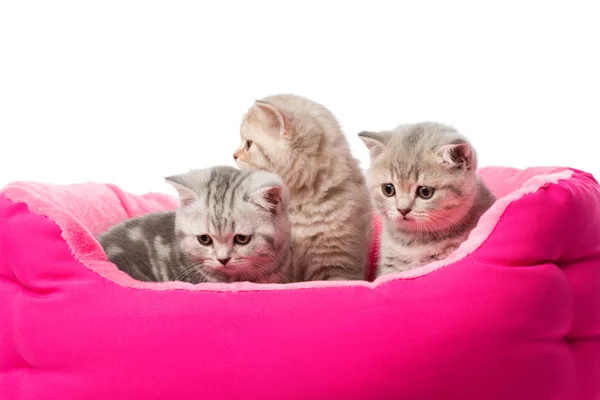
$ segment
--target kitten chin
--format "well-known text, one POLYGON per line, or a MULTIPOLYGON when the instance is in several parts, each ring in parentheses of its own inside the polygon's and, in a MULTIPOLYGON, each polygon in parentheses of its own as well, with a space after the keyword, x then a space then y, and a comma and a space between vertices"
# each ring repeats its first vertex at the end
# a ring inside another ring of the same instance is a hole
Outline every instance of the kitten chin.
POLYGON ((446 257, 462 243, 476 225, 480 217, 495 201, 494 197, 477 175, 477 154, 467 139, 451 127, 436 123, 427 122, 413 125, 402 125, 391 131, 375 132, 363 132, 358 135, 369 149, 372 164, 367 173, 371 197, 377 211, 382 217, 384 228, 381 240, 381 253, 377 275, 405 271, 446 257))
POLYGON ((239 166, 267 170, 279 174, 290 191, 290 204, 288 209, 292 223, 292 234, 295 259, 296 279, 301 281, 322 280, 357 280, 365 278, 365 269, 370 242, 369 233, 372 210, 364 178, 356 160, 352 157, 349 146, 336 118, 323 106, 303 97, 294 95, 275 95, 256 102, 245 115, 240 129, 241 141, 233 156, 239 166))

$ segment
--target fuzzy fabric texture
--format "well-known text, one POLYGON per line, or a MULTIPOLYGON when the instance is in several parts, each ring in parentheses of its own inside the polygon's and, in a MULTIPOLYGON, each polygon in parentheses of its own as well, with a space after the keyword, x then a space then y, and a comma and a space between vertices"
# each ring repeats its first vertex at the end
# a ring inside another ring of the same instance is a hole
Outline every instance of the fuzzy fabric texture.
MULTIPOLYGON (((174 198, 157 194, 135 196, 110 185, 89 184, 61 186, 14 182, 0 192, 0 399, 17 400, 119 399, 124 398, 157 399, 465 399, 564 399, 591 400, 600 397, 600 189, 591 174, 563 168, 486 168, 480 173, 499 200, 486 212, 467 240, 447 259, 399 274, 383 276, 374 282, 312 282, 283 285, 242 283, 228 284, 149 283, 135 281, 108 262, 94 236, 125 218, 177 207, 174 198)), ((378 248, 371 249, 371 265, 376 264, 378 248)), ((376 238, 381 229, 375 220, 373 232, 376 238)))

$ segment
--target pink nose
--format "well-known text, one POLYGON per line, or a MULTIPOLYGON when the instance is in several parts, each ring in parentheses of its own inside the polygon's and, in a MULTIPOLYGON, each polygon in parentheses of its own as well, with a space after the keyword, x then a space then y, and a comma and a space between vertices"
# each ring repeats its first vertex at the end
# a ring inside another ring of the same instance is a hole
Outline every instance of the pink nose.
POLYGON ((234 160, 235 161, 236 161, 238 157, 235 153, 233 156, 234 160))
POLYGON ((224 259, 218 259, 218 260, 222 265, 226 265, 230 259, 231 258, 226 258, 224 259))
POLYGON ((403 216, 405 216, 412 210, 409 208, 405 209, 398 209, 398 212, 403 216))

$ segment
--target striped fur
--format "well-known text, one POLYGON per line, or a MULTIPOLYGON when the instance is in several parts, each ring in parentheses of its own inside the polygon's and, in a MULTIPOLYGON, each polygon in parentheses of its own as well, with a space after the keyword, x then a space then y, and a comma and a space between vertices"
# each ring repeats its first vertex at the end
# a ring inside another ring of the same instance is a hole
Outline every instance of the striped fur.
POLYGON ((296 280, 301 281, 330 280, 361 280, 365 278, 365 268, 370 241, 371 207, 364 177, 351 153, 345 137, 335 117, 325 107, 305 98, 294 95, 276 95, 256 102, 244 117, 241 128, 241 144, 234 154, 237 162, 242 168, 253 168, 272 171, 280 175, 290 191, 289 213, 292 224, 292 234, 296 280))
POLYGON ((494 203, 494 197, 478 177, 476 153, 466 139, 451 127, 435 123, 421 123, 413 125, 402 125, 392 131, 382 132, 363 132, 358 134, 370 150, 371 164, 368 174, 368 184, 374 206, 382 218, 384 228, 381 239, 381 253, 377 276, 408 270, 446 257, 464 241, 477 223, 480 216, 494 203), (419 195, 420 187, 434 189, 430 198, 419 195), (393 185, 393 195, 386 191, 388 185, 393 185))
POLYGON ((165 178, 178 190, 181 206, 174 212, 154 213, 125 221, 113 227, 98 238, 106 252, 108 259, 133 278, 144 281, 159 282, 179 280, 191 283, 245 281, 268 283, 287 282, 293 280, 290 226, 287 210, 287 195, 281 179, 275 174, 259 171, 240 171, 231 167, 217 167, 208 169, 190 171, 186 174, 165 178), (236 243, 236 235, 250 236, 250 241, 246 244, 236 243), (199 239, 201 235, 208 235, 211 239, 210 245, 203 245, 199 239), (219 259, 228 260, 224 265, 219 259))

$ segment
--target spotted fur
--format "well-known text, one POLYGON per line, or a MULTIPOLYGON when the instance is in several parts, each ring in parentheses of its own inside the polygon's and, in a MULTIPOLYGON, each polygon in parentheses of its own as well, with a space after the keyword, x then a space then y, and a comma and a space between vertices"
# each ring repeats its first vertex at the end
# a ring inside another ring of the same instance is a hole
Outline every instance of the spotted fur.
POLYGON ((124 221, 105 232, 98 238, 109 260, 135 279, 152 282, 183 281, 191 283, 245 281, 264 283, 287 282, 293 280, 290 226, 287 210, 288 203, 286 190, 280 178, 276 174, 260 171, 241 171, 231 167, 217 167, 194 171, 165 179, 179 192, 180 206, 175 212, 154 213, 124 221), (235 235, 240 235, 251 238, 246 245, 235 241, 240 237, 235 235), (204 236, 210 237, 210 245, 200 243, 204 236))

